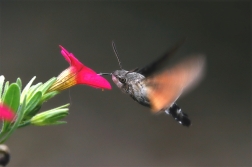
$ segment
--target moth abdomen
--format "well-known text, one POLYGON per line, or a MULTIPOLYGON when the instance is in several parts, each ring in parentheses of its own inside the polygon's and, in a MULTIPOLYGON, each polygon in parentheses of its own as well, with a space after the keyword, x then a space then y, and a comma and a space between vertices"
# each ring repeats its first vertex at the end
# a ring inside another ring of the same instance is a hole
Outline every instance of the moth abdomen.
POLYGON ((165 110, 165 114, 166 113, 170 115, 172 115, 173 118, 177 121, 184 126, 185 126, 189 127, 191 124, 191 123, 190 119, 189 119, 187 114, 183 113, 180 107, 175 103, 173 103, 170 107, 165 110))

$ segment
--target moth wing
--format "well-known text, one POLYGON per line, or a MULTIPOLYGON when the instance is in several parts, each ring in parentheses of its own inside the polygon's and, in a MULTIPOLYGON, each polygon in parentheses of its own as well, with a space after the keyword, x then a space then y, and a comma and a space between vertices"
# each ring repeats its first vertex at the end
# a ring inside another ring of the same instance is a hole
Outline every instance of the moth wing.
POLYGON ((147 96, 150 100, 151 108, 153 112, 157 112, 168 107, 175 102, 182 93, 188 90, 196 85, 202 77, 203 75, 205 60, 204 61, 204 56, 200 55, 196 56, 193 56, 187 59, 176 65, 172 68, 168 70, 166 70, 158 74, 147 77, 144 81, 147 87, 147 96))
POLYGON ((153 74, 158 72, 159 70, 163 68, 163 67, 167 62, 167 61, 178 49, 185 41, 187 39, 184 39, 180 41, 176 44, 168 51, 163 55, 154 61, 142 68, 137 70, 136 72, 137 72, 145 76, 146 77, 153 75, 153 74))

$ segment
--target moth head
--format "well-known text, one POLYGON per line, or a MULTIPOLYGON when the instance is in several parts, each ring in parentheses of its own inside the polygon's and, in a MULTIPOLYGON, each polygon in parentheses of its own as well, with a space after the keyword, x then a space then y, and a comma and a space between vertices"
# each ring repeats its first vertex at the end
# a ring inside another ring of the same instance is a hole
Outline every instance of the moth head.
POLYGON ((112 78, 113 82, 117 85, 117 87, 121 88, 127 83, 127 79, 126 76, 128 72, 129 71, 123 70, 117 70, 112 73, 112 78))

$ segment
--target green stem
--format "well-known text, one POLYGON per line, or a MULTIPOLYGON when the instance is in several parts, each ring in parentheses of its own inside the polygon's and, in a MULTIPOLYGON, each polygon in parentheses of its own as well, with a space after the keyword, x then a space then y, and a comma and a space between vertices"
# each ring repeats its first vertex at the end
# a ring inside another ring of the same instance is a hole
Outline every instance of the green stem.
POLYGON ((30 120, 28 121, 26 121, 18 125, 18 128, 21 128, 27 126, 31 124, 30 120))

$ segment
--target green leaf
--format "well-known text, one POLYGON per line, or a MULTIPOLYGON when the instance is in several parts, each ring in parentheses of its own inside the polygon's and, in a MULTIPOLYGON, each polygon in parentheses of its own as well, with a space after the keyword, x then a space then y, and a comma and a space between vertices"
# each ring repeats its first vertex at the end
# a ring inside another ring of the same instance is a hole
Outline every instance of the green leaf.
MULTIPOLYGON (((3 101, 3 103, 9 107, 12 111, 16 112, 18 110, 20 102, 20 91, 19 87, 16 83, 12 83, 8 88, 5 94, 3 101)), ((10 124, 11 123, 7 121, 3 121, 3 124, 2 131, 4 131, 8 130, 10 124)))
POLYGON ((56 95, 60 93, 61 92, 56 91, 52 91, 54 92, 51 92, 44 94, 42 98, 41 99, 40 104, 41 104, 50 99, 56 95))
POLYGON ((19 87, 16 83, 12 83, 9 87, 5 94, 3 101, 3 103, 7 105, 9 107, 14 111, 16 112, 18 109, 20 102, 20 91, 19 87))
POLYGON ((9 87, 9 81, 8 81, 6 82, 5 83, 4 90, 2 95, 2 99, 4 99, 6 93, 9 87))
POLYGON ((7 134, 3 137, 1 135, 0 142, 0 143, 4 143, 16 129, 17 129, 23 118, 25 108, 26 104, 26 97, 24 97, 23 103, 19 108, 16 114, 17 114, 17 118, 15 122, 12 125, 10 129, 7 134))
POLYGON ((46 92, 56 80, 58 78, 54 77, 52 78, 43 84, 39 89, 41 92, 42 90, 42 94, 45 94, 46 92))
POLYGON ((20 78, 17 78, 16 82, 20 89, 21 91, 22 89, 22 82, 20 78))
POLYGON ((27 102, 26 108, 24 113, 25 117, 27 116, 31 116, 30 115, 33 110, 33 109, 37 107, 40 101, 42 96, 42 92, 40 91, 39 91, 33 96, 32 96, 28 103, 27 102))
POLYGON ((23 103, 24 98, 29 90, 31 85, 32 85, 33 81, 37 78, 36 77, 35 75, 28 83, 23 90, 21 94, 21 97, 20 102, 23 103))
POLYGON ((37 105, 34 109, 30 110, 29 113, 25 114, 25 116, 23 120, 23 121, 27 121, 32 118, 32 117, 38 113, 42 106, 41 105, 37 105))
POLYGON ((68 108, 70 105, 70 103, 68 103, 66 104, 53 109, 51 110, 63 109, 64 108, 68 108))
POLYGON ((3 86, 5 78, 2 74, 0 77, 0 102, 1 100, 3 88, 3 86))
POLYGON ((39 87, 43 84, 41 82, 39 83, 35 84, 37 85, 32 85, 28 91, 26 95, 27 95, 27 104, 32 96, 33 97, 34 94, 38 92, 38 87, 39 87))

